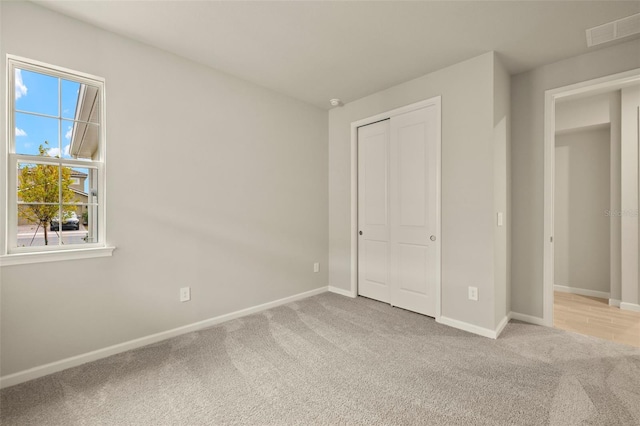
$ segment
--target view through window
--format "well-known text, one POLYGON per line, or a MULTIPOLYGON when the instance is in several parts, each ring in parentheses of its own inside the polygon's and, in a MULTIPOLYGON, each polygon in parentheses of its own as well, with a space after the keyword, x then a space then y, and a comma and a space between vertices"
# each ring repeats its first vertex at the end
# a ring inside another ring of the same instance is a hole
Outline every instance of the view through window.
POLYGON ((100 244, 104 241, 102 218, 104 210, 103 188, 104 172, 104 141, 102 135, 103 81, 82 74, 24 61, 10 60, 10 77, 14 90, 11 97, 11 124, 14 129, 9 151, 9 169, 14 171, 9 177, 9 215, 12 225, 9 234, 9 250, 14 252, 71 248, 100 244))

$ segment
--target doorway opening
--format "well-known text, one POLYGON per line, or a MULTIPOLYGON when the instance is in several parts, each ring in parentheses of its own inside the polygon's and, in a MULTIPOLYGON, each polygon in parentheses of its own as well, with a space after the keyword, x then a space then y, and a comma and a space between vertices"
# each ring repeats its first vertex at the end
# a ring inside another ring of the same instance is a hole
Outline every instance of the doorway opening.
POLYGON ((640 347, 640 315, 638 245, 638 126, 640 122, 640 69, 547 91, 545 101, 545 162, 544 321, 545 325, 603 338, 640 347))

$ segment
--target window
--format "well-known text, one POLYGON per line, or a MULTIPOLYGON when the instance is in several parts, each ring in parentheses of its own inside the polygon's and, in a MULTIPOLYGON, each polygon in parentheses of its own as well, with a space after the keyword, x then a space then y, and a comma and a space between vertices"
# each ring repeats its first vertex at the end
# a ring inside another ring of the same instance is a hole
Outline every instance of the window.
POLYGON ((15 254, 83 251, 105 248, 105 178, 104 79, 97 77, 8 55, 8 109, 7 204, 6 250, 3 261, 15 254))

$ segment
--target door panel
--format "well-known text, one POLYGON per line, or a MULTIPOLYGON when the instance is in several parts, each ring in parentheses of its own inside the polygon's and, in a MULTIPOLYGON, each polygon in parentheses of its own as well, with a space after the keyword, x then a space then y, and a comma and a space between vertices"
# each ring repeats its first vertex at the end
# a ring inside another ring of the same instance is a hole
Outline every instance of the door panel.
POLYGON ((398 174, 397 178, 399 211, 398 221, 400 226, 425 226, 426 199, 425 160, 425 138, 426 131, 424 123, 418 123, 405 127, 399 128, 398 142, 398 174))
POLYGON ((364 195, 365 211, 366 214, 364 224, 372 226, 374 225, 387 226, 387 175, 386 171, 387 167, 387 151, 388 147, 387 140, 388 136, 386 132, 373 135, 367 139, 363 147, 364 164, 366 164, 364 171, 363 178, 364 182, 363 189, 365 189, 364 195))
POLYGON ((390 269, 390 304, 434 317, 436 309, 435 291, 436 279, 435 243, 429 239, 432 235, 437 238, 436 165, 436 106, 431 106, 391 118, 390 126, 390 237, 389 241, 390 269))
POLYGON ((412 292, 418 295, 426 295, 426 289, 424 284, 427 278, 427 249, 425 246, 402 244, 398 244, 398 260, 399 264, 398 279, 398 289, 402 291, 412 292))
POLYGON ((388 275, 388 237, 389 233, 388 220, 389 203, 388 196, 388 159, 389 125, 388 120, 358 128, 358 221, 359 229, 358 244, 358 294, 385 302, 389 302, 388 275))
POLYGON ((387 250, 388 243, 384 241, 375 241, 364 238, 363 243, 364 255, 367 267, 364 271, 364 278, 369 282, 373 282, 380 285, 386 285, 387 281, 387 266, 388 261, 387 250))

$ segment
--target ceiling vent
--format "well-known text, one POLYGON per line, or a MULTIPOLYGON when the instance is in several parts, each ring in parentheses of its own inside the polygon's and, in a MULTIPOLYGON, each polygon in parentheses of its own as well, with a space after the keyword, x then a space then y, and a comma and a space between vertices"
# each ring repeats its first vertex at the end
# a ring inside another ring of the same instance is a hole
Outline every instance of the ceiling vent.
POLYGON ((587 43, 588 47, 592 47, 601 44, 617 40, 634 35, 640 34, 640 13, 586 30, 587 43))

